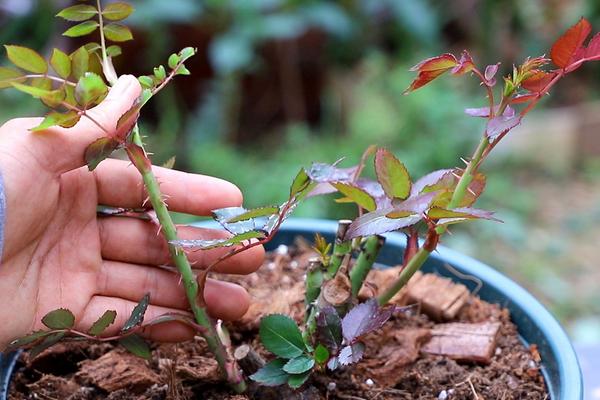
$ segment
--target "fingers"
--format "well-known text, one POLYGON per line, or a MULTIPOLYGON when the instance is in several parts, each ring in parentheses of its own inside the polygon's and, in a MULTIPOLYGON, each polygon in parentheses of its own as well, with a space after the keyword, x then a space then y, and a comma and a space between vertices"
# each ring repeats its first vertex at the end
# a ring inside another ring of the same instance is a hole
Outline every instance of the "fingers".
MULTIPOLYGON (((45 161, 51 171, 58 173, 62 173, 85 165, 84 154, 87 146, 99 138, 110 135, 115 131, 118 119, 136 102, 141 92, 141 88, 136 78, 130 75, 124 75, 118 81, 101 104, 87 111, 88 115, 107 131, 104 131, 88 118, 84 117, 72 128, 67 129, 58 127, 49 128, 38 134, 30 133, 34 136, 29 148, 37 158, 45 161), (59 151, 61 156, 56 156, 59 151)), ((23 127, 28 130, 41 122, 31 118, 31 126, 23 127)))
MULTIPOLYGON (((170 210, 195 215, 209 215, 210 211, 218 208, 238 206, 242 205, 242 195, 239 189, 231 183, 221 179, 202 175, 187 173, 154 166, 153 170, 160 184, 161 191, 170 210)), ((146 202, 147 194, 142 183, 142 178, 137 170, 126 161, 107 159, 100 164, 94 172, 96 181, 99 203, 110 206, 130 208, 140 207, 146 202)))
MULTIPOLYGON (((104 261, 98 277, 97 295, 119 298, 135 302, 140 300, 146 293, 150 293, 150 303, 157 306, 183 310, 189 310, 188 301, 179 275, 163 269, 139 265, 118 262, 104 261)), ((209 313, 216 318, 227 320, 237 319, 244 315, 249 305, 249 296, 243 288, 235 284, 209 279, 206 284, 204 297, 209 313)))
MULTIPOLYGON (((145 265, 173 265, 166 241, 163 236, 158 234, 158 227, 148 221, 122 217, 108 217, 98 219, 102 259, 145 265)), ((216 272, 232 274, 248 274, 257 270, 262 264, 264 257, 264 250, 262 246, 256 246, 219 263, 215 268, 216 272)), ((208 250, 188 251, 188 258, 194 268, 202 268, 206 267, 233 248, 221 248, 208 250)), ((183 239, 217 239, 229 237, 228 233, 224 231, 186 226, 179 226, 178 231, 179 237, 183 239)))

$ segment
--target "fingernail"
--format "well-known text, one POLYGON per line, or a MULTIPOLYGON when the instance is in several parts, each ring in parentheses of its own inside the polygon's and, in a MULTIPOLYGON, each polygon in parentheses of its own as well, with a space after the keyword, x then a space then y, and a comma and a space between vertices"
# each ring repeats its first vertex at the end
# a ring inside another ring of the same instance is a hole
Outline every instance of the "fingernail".
POLYGON ((108 94, 107 99, 114 99, 120 97, 127 92, 132 82, 132 75, 122 75, 118 80, 114 86, 111 89, 108 94))

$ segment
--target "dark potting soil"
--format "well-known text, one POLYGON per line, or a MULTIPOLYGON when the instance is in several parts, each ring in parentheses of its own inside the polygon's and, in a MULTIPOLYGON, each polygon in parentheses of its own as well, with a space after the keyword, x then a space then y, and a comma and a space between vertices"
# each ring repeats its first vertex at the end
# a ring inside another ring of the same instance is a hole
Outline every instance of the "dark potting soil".
MULTIPOLYGON (((431 338, 430 332, 436 323, 426 315, 417 312, 418 307, 410 307, 407 312, 396 313, 382 329, 369 335, 364 358, 357 365, 324 374, 314 374, 298 395, 278 387, 272 391, 259 389, 252 395, 233 395, 219 379, 217 364, 210 356, 201 337, 187 343, 154 345, 152 361, 146 361, 130 354, 120 347, 105 343, 61 343, 47 350, 33 360, 26 353, 22 356, 11 384, 9 399, 111 400, 132 399, 144 400, 175 399, 239 400, 262 399, 337 399, 357 400, 366 399, 388 400, 395 399, 483 400, 500 399, 547 399, 548 395, 540 370, 540 359, 535 347, 525 348, 520 341, 507 311, 471 295, 456 317, 455 322, 497 322, 501 324, 489 365, 472 362, 458 362, 449 358, 422 353, 421 346, 431 338)), ((304 242, 293 249, 283 249, 269 254, 264 266, 258 272, 245 277, 225 277, 247 286, 254 300, 250 309, 241 321, 229 325, 234 345, 249 343, 266 358, 270 356, 261 348, 257 335, 259 321, 262 316, 274 313, 287 314, 300 321, 303 317, 303 288, 302 279, 307 261, 314 254, 304 242)), ((373 270, 369 278, 371 289, 377 292, 377 282, 381 282, 380 272, 373 270)))

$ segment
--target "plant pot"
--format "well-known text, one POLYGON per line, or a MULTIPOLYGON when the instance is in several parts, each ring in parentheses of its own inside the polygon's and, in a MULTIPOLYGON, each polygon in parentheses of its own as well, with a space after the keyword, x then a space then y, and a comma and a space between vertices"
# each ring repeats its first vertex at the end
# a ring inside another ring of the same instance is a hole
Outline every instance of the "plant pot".
MULTIPOLYGON (((486 265, 471 258, 440 246, 437 252, 433 253, 423 267, 424 272, 435 272, 465 285, 472 291, 475 287, 475 282, 458 277, 443 266, 448 264, 463 275, 475 277, 483 283, 478 293, 483 300, 501 305, 510 311, 513 322, 517 325, 519 333, 525 345, 536 344, 542 359, 542 371, 552 400, 583 400, 583 388, 582 375, 575 352, 564 331, 555 319, 537 300, 521 287, 503 275, 486 265)), ((272 242, 268 244, 267 249, 271 250, 282 244, 292 244, 295 237, 302 236, 309 240, 313 239, 315 233, 319 233, 331 242, 334 238, 337 227, 336 222, 316 219, 291 219, 286 221, 272 242)), ((405 243, 404 236, 397 234, 388 234, 386 243, 376 262, 385 265, 397 265, 401 259, 405 243)), ((6 400, 8 383, 18 356, 18 352, 0 356, 0 400, 6 400)))

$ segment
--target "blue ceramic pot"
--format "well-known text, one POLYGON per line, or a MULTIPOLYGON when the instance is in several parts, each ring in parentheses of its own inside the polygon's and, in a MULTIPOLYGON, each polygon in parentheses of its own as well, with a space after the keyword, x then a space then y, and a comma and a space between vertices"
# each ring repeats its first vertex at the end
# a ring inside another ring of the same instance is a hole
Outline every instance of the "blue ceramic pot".
MULTIPOLYGON (((542 371, 552 400, 583 400, 583 388, 582 375, 575 352, 565 332, 551 314, 532 296, 524 289, 497 271, 482 263, 441 246, 428 260, 422 269, 426 272, 434 272, 466 285, 471 290, 475 288, 474 281, 458 278, 443 265, 448 264, 463 274, 477 277, 483 285, 477 294, 484 300, 502 305, 510 311, 513 322, 517 325, 520 336, 525 345, 536 343, 543 362, 542 371)), ((312 240, 315 233, 319 233, 329 240, 333 240, 337 226, 337 222, 311 219, 289 219, 283 226, 275 238, 267 247, 272 250, 279 245, 292 243, 295 237, 300 236, 312 240)), ((388 234, 386 243, 379 256, 377 262, 386 265, 395 265, 400 262, 404 247, 404 236, 396 234, 388 234)), ((6 400, 6 391, 18 354, 12 353, 0 357, 0 400, 6 400)))

